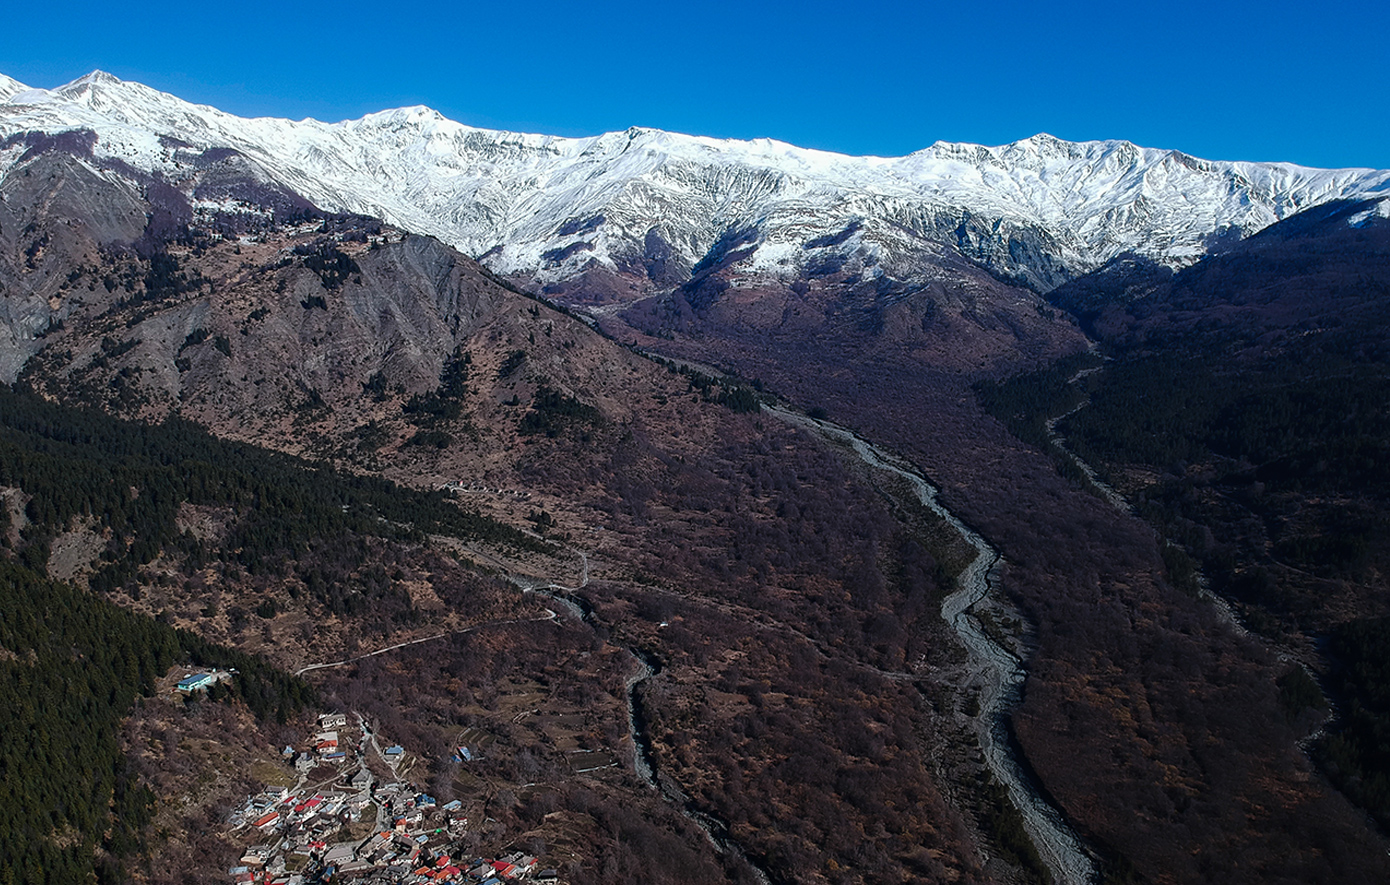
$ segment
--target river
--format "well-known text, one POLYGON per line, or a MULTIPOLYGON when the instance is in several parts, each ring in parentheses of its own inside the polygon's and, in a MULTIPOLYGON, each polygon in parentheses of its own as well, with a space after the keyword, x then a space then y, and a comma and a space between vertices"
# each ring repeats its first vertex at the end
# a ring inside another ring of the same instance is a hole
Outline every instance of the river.
POLYGON ((1097 867, 1083 844, 1057 809, 1048 803, 1033 784, 1016 755, 1007 734, 1006 711, 1019 700, 1026 673, 1019 658, 987 636, 968 613, 998 585, 1000 557, 994 549, 939 502, 937 491, 911 464, 883 452, 849 430, 778 407, 764 405, 764 413, 851 449, 868 468, 897 475, 910 483, 921 503, 943 520, 976 551, 976 556, 957 578, 957 589, 943 601, 941 615, 957 634, 970 656, 971 669, 981 682, 980 713, 976 721, 976 733, 987 764, 1021 814, 1025 828, 1058 885, 1089 885, 1099 880, 1097 867))
MULTIPOLYGON (((998 586, 1000 555, 938 500, 937 490, 908 462, 885 453, 847 429, 775 406, 764 405, 764 413, 849 449, 870 469, 893 474, 909 482, 921 503, 955 530, 977 554, 957 578, 957 589, 942 602, 942 616, 964 644, 970 659, 970 681, 980 684, 980 712, 975 721, 975 732, 988 768, 1005 788, 1023 819, 1024 826, 1057 885, 1092 885, 1100 876, 1088 851, 1057 810, 1044 799, 1023 768, 1007 735, 1006 713, 1019 699, 1026 674, 1020 658, 988 637, 970 615, 970 610, 998 586)), ((639 648, 625 648, 635 662, 626 684, 629 732, 634 745, 634 769, 639 778, 703 830, 713 846, 744 861, 764 885, 770 882, 767 875, 728 834, 727 824, 696 809, 690 797, 656 765, 647 736, 640 687, 660 671, 660 663, 639 648)), ((593 614, 580 593, 589 581, 589 559, 581 551, 582 575, 577 588, 551 582, 543 583, 512 577, 525 591, 543 594, 568 608, 571 614, 593 626, 593 614)))

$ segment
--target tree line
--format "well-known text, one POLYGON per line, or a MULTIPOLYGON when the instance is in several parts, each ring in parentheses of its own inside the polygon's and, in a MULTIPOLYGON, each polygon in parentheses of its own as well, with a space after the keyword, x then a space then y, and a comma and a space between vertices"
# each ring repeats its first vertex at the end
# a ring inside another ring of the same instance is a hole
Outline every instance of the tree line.
POLYGON ((196 635, 124 609, 69 584, 49 580, 17 562, 0 558, 0 710, 0 833, 0 883, 126 882, 122 861, 141 848, 142 830, 152 819, 156 797, 134 777, 118 743, 119 723, 175 663, 236 669, 229 696, 244 701, 258 718, 285 720, 315 700, 310 686, 255 657, 207 642, 196 635))

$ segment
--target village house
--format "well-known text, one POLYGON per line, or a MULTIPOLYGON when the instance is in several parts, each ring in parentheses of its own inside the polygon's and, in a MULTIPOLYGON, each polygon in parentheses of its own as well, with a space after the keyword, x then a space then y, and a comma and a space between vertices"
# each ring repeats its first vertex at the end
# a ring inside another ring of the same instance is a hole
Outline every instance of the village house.
POLYGON ((372 776, 369 770, 365 768, 360 768, 345 781, 347 787, 358 792, 369 789, 372 781, 372 776))
POLYGON ((339 746, 339 736, 336 730, 320 731, 314 738, 315 749, 321 755, 336 751, 339 746))
POLYGON ((203 691, 209 688, 218 681, 215 674, 203 672, 188 675, 179 681, 177 687, 179 691, 190 694, 197 691, 203 691))

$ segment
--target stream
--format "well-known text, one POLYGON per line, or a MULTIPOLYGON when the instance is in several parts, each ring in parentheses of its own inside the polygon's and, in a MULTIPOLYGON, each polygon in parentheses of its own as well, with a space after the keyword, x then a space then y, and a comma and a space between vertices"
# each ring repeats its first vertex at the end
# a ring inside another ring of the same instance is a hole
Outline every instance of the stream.
POLYGON ((1006 710, 1018 702, 1026 673, 1019 658, 989 638, 969 615, 971 608, 991 593, 998 583, 1000 558, 996 551, 938 501, 937 491, 911 464, 884 453, 847 429, 765 404, 764 412, 780 420, 805 429, 834 443, 848 446, 867 467, 899 476, 911 484, 922 504, 953 528, 978 554, 957 578, 958 589, 943 601, 941 613, 968 651, 974 678, 981 682, 980 710, 975 731, 987 764, 1020 813, 1030 837, 1058 885, 1089 885, 1099 879, 1098 871, 1089 853, 1058 811, 1043 798, 1015 754, 1007 733, 1006 710))
MULTIPOLYGON (((1099 478, 1094 469, 1067 446, 1065 438, 1056 431, 1057 424, 1089 405, 1089 396, 1066 412, 1049 418, 1045 422, 1045 431, 1048 441, 1079 468, 1090 483, 1110 505, 1126 515, 1130 514, 1132 509, 1127 501, 1112 487, 1099 478)), ((1074 385, 1082 379, 1100 370, 1100 365, 1079 370, 1067 381, 1067 385, 1074 385)))
MULTIPOLYGON (((1126 515, 1134 513, 1133 506, 1111 486, 1102 480, 1090 464, 1074 452, 1066 443, 1066 438, 1055 429, 1059 423, 1089 405, 1090 401, 1088 396, 1069 410, 1045 421, 1045 429, 1048 441, 1081 470, 1090 483, 1107 503, 1126 515)), ((1238 634, 1247 638, 1252 636, 1228 601, 1220 595, 1211 591, 1207 577, 1199 571, 1200 597, 1210 603, 1216 610, 1220 618, 1238 634)), ((1098 366, 1080 370, 1067 381, 1070 386, 1103 368, 1098 366)), ((1287 652, 1279 651, 1280 658, 1287 658, 1287 652)), ((1161 544, 1170 542, 1159 540, 1161 544)))
MULTIPOLYGON (((703 831, 708 841, 715 849, 744 863, 762 885, 772 885, 768 875, 729 834, 727 823, 698 809, 690 796, 671 778, 660 771, 656 764, 647 732, 647 716, 639 690, 642 685, 662 671, 660 661, 645 650, 629 646, 620 646, 633 660, 635 667, 624 683, 629 733, 634 748, 633 767, 639 779, 703 831)), ((565 609, 568 614, 592 628, 599 626, 592 607, 580 593, 589 582, 589 563, 587 554, 577 551, 583 562, 582 578, 578 586, 568 587, 552 582, 542 584, 514 575, 510 579, 525 592, 543 595, 565 609)))
MULTIPOLYGON (((777 407, 764 405, 765 414, 848 448, 869 468, 901 477, 911 485, 922 505, 946 522, 977 554, 957 578, 957 589, 942 602, 941 613, 968 651, 972 683, 980 683, 980 711, 974 729, 985 761, 997 780, 1004 785, 1040 855, 1058 885, 1091 885, 1099 879, 1098 870, 1087 850, 1060 813, 1044 799, 1019 760, 1007 733, 1006 711, 1019 701, 1026 673, 1018 656, 986 636, 969 612, 998 586, 1000 557, 994 549, 939 502, 937 491, 910 463, 883 452, 849 430, 777 407)), ((640 686, 661 672, 660 662, 640 648, 624 647, 636 665, 625 681, 629 731, 634 748, 634 770, 638 777, 702 830, 713 847, 746 863, 763 885, 770 885, 769 877, 728 834, 727 824, 698 810, 689 795, 656 765, 648 736, 640 686)), ((571 615, 594 627, 593 611, 580 593, 589 581, 589 558, 580 551, 584 566, 578 587, 513 579, 525 592, 542 594, 562 605, 571 615)))

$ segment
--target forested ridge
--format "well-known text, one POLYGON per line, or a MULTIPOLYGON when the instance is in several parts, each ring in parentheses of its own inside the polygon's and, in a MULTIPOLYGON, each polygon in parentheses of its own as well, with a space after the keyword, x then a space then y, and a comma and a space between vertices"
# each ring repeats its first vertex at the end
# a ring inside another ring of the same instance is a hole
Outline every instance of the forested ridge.
MULTIPOLYGON (((1214 590, 1232 600, 1247 627, 1292 650, 1318 674, 1336 715, 1312 755, 1344 793, 1390 827, 1390 673, 1383 664, 1390 637, 1384 590, 1390 563, 1390 246, 1384 227, 1354 228, 1344 223, 1352 205, 1329 219, 1296 219, 1174 275, 1121 265, 1053 292, 1051 301, 1076 313, 1100 339, 1109 361, 1069 390, 1058 367, 977 389, 982 403, 1021 439, 1047 449, 1043 421, 1088 401, 1059 425, 1071 448, 1114 483, 1167 542, 1165 555, 1174 585, 1197 592, 1195 564, 1214 590)), ((1279 681, 1289 716, 1308 726, 1330 709, 1310 679, 1292 671, 1279 681)))
POLYGON ((90 517, 112 533, 102 568, 92 579, 94 589, 110 589, 124 584, 168 545, 188 542, 176 532, 175 517, 181 503, 233 506, 241 518, 216 555, 254 572, 302 552, 310 540, 349 533, 394 538, 417 538, 433 533, 536 549, 540 543, 512 527, 455 507, 443 493, 408 490, 381 478, 348 474, 253 446, 220 440, 197 425, 173 416, 158 424, 123 421, 97 411, 54 405, 29 392, 0 387, 0 485, 16 486, 30 496, 21 554, 31 566, 46 562, 48 540, 77 517, 90 517))
POLYGON ((514 529, 457 508, 441 494, 411 491, 379 479, 350 476, 247 445, 218 440, 197 426, 173 417, 158 425, 123 421, 102 413, 50 403, 26 391, 0 387, 0 486, 19 490, 27 500, 20 515, 0 506, 0 725, 0 884, 126 880, 122 861, 140 849, 143 827, 152 819, 154 796, 132 773, 118 745, 119 723, 175 663, 235 670, 231 689, 217 694, 243 702, 259 719, 283 722, 313 700, 312 689, 257 657, 216 644, 150 617, 124 610, 103 596, 107 590, 137 588, 140 568, 162 554, 239 566, 248 571, 280 567, 314 544, 334 543, 366 556, 372 548, 352 538, 418 540, 430 532, 532 548, 538 543, 514 529), (108 537, 89 590, 47 578, 50 539, 84 519, 108 537), (177 531, 177 513, 183 503, 220 505, 235 510, 234 528, 218 546, 177 531))
POLYGON ((314 700, 311 688, 252 656, 206 642, 198 636, 126 610, 70 584, 48 580, 16 562, 0 559, 0 710, 0 828, 0 883, 125 882, 121 861, 140 848, 143 827, 150 821, 156 797, 132 775, 118 743, 119 723, 175 662, 237 670, 230 695, 245 702, 258 717, 286 718, 314 700))
MULTIPOLYGON (((1390 821, 1390 677, 1382 663, 1390 629, 1377 588, 1383 586, 1390 527, 1390 366, 1348 365, 1342 360, 1275 358, 1257 368, 1223 372, 1214 354, 1177 357, 1147 356, 1121 360, 1097 380, 1090 406, 1067 421, 1065 429, 1076 450, 1093 464, 1115 470, 1143 464, 1159 478, 1132 496, 1137 508, 1173 544, 1199 563, 1212 588, 1236 601, 1248 626, 1277 641, 1311 641, 1322 647, 1324 681, 1340 714, 1314 752, 1333 781, 1386 825, 1390 821)), ((1309 698, 1290 713, 1324 705, 1320 698, 1309 698)))

